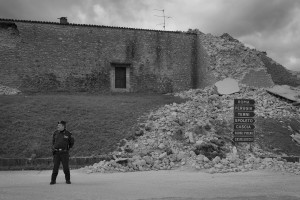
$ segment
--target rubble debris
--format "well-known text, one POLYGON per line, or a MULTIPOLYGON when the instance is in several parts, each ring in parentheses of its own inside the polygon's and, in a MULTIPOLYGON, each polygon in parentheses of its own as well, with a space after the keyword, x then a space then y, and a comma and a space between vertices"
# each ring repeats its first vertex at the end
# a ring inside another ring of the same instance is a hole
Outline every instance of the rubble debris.
POLYGON ((295 102, 291 104, 294 106, 300 106, 300 102, 295 102))
POLYGON ((293 134, 291 136, 293 141, 298 145, 300 145, 300 134, 298 133, 293 134))
POLYGON ((179 104, 173 103, 162 107, 146 115, 146 121, 138 125, 137 129, 133 130, 132 134, 136 136, 134 140, 127 140, 118 148, 122 151, 114 151, 114 160, 108 161, 102 161, 91 166, 87 166, 82 169, 88 173, 99 172, 103 173, 177 169, 186 167, 211 173, 244 172, 251 170, 262 169, 280 171, 289 173, 300 174, 300 163, 289 163, 280 158, 276 154, 262 150, 258 144, 254 142, 250 151, 248 143, 235 144, 232 139, 234 99, 254 99, 255 103, 255 117, 280 119, 285 118, 300 118, 300 108, 292 105, 287 102, 275 97, 264 89, 275 85, 270 76, 266 73, 266 69, 257 51, 244 46, 241 42, 232 38, 229 34, 224 34, 220 37, 202 33, 198 35, 204 49, 208 55, 209 73, 213 75, 213 80, 219 81, 223 80, 230 82, 229 87, 221 88, 225 85, 221 81, 201 89, 193 89, 173 94, 180 97, 188 99, 185 103, 179 104), (255 79, 257 74, 260 79, 255 79), (257 80, 262 82, 257 85, 257 80), (275 157, 273 158, 262 158, 264 157, 275 157))
POLYGON ((299 102, 300 104, 300 89, 296 88, 286 85, 275 85, 275 86, 269 89, 267 89, 268 92, 272 94, 277 95, 284 98, 295 102, 296 104, 293 105, 298 105, 299 102))
POLYGON ((231 36, 227 33, 225 33, 221 35, 220 38, 228 40, 234 42, 239 42, 239 41, 231 36))
POLYGON ((217 95, 213 86, 202 89, 196 89, 177 93, 174 95, 189 99, 185 103, 179 104, 173 103, 162 107, 150 113, 146 116, 147 120, 139 124, 139 129, 143 130, 143 134, 138 137, 134 140, 123 140, 121 150, 112 153, 115 155, 114 160, 108 161, 102 161, 93 165, 82 169, 88 173, 101 172, 101 173, 118 172, 144 171, 151 170, 168 170, 189 167, 195 170, 199 170, 211 173, 242 172, 259 169, 279 170, 290 173, 299 174, 300 170, 300 165, 296 163, 291 164, 278 158, 270 159, 260 157, 266 157, 270 156, 277 157, 278 155, 268 152, 262 150, 257 143, 253 143, 251 152, 246 144, 240 144, 237 146, 231 141, 232 135, 233 109, 234 105, 232 100, 240 98, 254 99, 256 103, 255 115, 280 119, 283 117, 288 117, 299 118, 299 108, 279 99, 268 93, 265 89, 249 87, 241 84, 240 91, 229 95, 217 95), (220 125, 222 127, 222 131, 217 130, 220 125), (125 149, 131 149, 132 151, 125 151, 125 149))
POLYGON ((218 93, 222 95, 227 94, 232 94, 236 92, 239 92, 239 88, 238 83, 237 81, 231 78, 226 78, 221 81, 216 82, 215 85, 216 88, 218 93))
POLYGON ((15 95, 21 93, 21 91, 17 89, 8 87, 6 86, 0 85, 0 95, 15 95))
MULTIPOLYGON (((237 40, 232 38, 229 34, 224 34, 220 37, 209 34, 198 34, 201 44, 207 53, 208 54, 209 70, 214 76, 217 81, 225 78, 230 77, 240 82, 245 78, 245 74, 248 74, 251 70, 265 72, 266 70, 264 63, 258 55, 260 52, 254 49, 251 49, 247 47, 242 43, 237 40)), ((267 76, 267 73, 260 73, 260 77, 254 77, 248 80, 243 83, 249 86, 255 86, 255 84, 260 83, 259 87, 269 87, 274 84, 271 76, 267 76), (256 79, 261 77, 265 80, 257 82, 256 79), (265 85, 261 84, 260 82, 264 83, 265 85)))

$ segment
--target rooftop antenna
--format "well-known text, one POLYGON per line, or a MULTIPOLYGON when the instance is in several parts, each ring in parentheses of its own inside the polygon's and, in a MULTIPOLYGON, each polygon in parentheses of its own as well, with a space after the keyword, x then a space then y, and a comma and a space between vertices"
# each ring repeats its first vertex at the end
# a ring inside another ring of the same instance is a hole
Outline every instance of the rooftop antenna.
POLYGON ((164 24, 163 25, 164 31, 165 29, 165 23, 166 19, 173 18, 169 16, 165 16, 165 12, 164 11, 166 10, 162 9, 162 10, 157 9, 153 9, 156 10, 164 12, 163 13, 163 15, 162 16, 154 15, 158 17, 163 17, 164 19, 163 18, 163 23, 157 24, 158 25, 164 24))

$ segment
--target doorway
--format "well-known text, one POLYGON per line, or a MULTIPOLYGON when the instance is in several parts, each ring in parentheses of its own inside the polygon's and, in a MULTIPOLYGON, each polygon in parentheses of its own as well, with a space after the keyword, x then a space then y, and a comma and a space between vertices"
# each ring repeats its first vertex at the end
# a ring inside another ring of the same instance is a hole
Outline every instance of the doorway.
POLYGON ((126 67, 115 67, 115 88, 126 88, 126 67))
POLYGON ((131 64, 123 63, 111 63, 111 90, 117 92, 130 92, 130 68, 131 64))

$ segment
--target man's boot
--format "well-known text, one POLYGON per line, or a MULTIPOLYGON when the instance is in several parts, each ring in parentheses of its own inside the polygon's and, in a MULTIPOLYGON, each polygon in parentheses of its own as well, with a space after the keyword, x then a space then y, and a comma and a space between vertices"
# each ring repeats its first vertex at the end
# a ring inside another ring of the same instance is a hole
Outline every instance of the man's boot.
POLYGON ((57 184, 55 183, 57 182, 52 180, 50 183, 50 185, 57 184))

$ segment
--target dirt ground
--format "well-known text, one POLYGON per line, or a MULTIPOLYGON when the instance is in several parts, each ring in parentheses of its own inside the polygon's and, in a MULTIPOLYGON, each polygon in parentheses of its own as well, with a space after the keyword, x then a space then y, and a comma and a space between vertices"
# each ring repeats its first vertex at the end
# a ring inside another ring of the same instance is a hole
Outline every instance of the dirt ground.
POLYGON ((300 189, 299 191, 300 176, 291 175, 291 174, 276 173, 268 171, 254 171, 242 173, 212 174, 207 173, 183 170, 138 172, 103 174, 102 173, 86 174, 79 170, 71 170, 71 177, 72 185, 65 184, 63 172, 60 171, 56 185, 49 185, 51 172, 52 171, 0 171, 0 200, 6 200, 10 199, 19 200, 42 200, 59 199, 85 200, 98 199, 105 200, 109 199, 118 200, 159 200, 188 200, 211 199, 215 200, 224 199, 248 199, 252 200, 256 199, 261 200, 271 199, 276 200, 300 200, 300 189))

